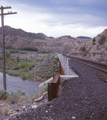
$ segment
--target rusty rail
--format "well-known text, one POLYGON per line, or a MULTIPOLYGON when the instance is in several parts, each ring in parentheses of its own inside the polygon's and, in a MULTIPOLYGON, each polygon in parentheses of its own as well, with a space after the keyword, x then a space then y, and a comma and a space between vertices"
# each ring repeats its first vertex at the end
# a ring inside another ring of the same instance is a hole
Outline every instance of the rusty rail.
POLYGON ((56 98, 58 94, 58 90, 60 82, 60 74, 56 74, 58 75, 53 76, 53 79, 51 83, 48 83, 48 101, 50 101, 55 98, 56 98))

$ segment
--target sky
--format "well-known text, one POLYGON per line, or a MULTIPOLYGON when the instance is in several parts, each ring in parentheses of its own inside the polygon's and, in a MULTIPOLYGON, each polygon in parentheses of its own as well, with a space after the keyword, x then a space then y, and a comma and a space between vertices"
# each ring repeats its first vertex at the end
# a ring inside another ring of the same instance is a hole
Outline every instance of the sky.
MULTIPOLYGON (((3 7, 10 6, 13 8, 9 9, 5 9, 4 12, 7 13, 8 11, 17 12, 17 14, 12 15, 8 15, 4 16, 4 25, 6 25, 19 29, 23 29, 24 31, 36 33, 44 33, 45 35, 55 37, 55 38, 66 35, 69 35, 73 37, 82 36, 88 36, 93 38, 94 37, 101 33, 105 29, 107 28, 107 0, 0 0, 0 6, 5 6, 3 7)), ((0 20, 0 26, 1 24, 1 18, 0 20)))

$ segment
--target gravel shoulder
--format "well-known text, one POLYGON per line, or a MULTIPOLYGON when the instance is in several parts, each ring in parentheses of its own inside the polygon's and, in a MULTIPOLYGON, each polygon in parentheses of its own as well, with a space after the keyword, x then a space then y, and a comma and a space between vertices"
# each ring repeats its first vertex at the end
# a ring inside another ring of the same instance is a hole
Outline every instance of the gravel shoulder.
POLYGON ((80 64, 73 61, 71 63, 70 61, 70 66, 77 71, 78 74, 79 72, 79 77, 77 78, 73 78, 63 83, 61 88, 62 90, 59 96, 55 99, 40 106, 35 109, 30 109, 24 113, 15 116, 10 118, 9 120, 74 120, 72 119, 79 120, 107 120, 107 83, 106 83, 100 79, 99 79, 98 75, 103 74, 103 73, 97 71, 89 67, 87 67, 81 64, 80 64))

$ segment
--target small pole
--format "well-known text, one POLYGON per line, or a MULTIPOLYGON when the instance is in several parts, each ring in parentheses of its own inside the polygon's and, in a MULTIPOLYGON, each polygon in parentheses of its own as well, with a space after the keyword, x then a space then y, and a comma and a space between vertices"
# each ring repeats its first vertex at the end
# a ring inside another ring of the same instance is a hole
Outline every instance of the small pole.
POLYGON ((4 33, 4 21, 3 10, 3 6, 1 6, 1 17, 2 31, 2 48, 3 62, 3 80, 4 90, 8 89, 6 87, 6 73, 5 60, 5 46, 4 33))
POLYGON ((8 9, 12 8, 10 6, 8 7, 4 7, 2 6, 0 7, 1 11, 1 15, 0 13, 1 17, 2 31, 2 46, 3 50, 2 48, 3 60, 3 82, 4 90, 7 90, 6 83, 6 72, 5 59, 5 45, 4 32, 4 15, 17 14, 16 12, 12 12, 4 13, 3 9, 4 11, 4 9, 8 9))

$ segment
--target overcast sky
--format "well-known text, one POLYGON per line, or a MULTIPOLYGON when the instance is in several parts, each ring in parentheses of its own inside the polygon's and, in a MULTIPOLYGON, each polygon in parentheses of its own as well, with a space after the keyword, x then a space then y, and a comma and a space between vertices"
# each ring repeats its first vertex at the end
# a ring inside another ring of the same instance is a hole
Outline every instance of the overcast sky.
POLYGON ((58 37, 64 35, 69 35, 73 37, 81 36, 85 36, 94 37, 98 35, 100 33, 105 29, 107 28, 107 0, 0 0, 0 5, 5 7, 6 6, 10 6, 13 8, 11 9, 7 9, 3 12, 13 11, 11 12, 16 12, 19 14, 13 15, 8 15, 4 17, 5 21, 5 25, 8 25, 15 28, 20 28, 28 32, 41 33, 43 33, 47 35, 48 36, 58 37))

